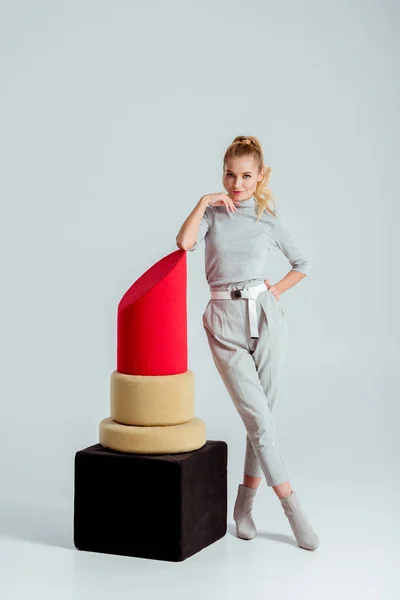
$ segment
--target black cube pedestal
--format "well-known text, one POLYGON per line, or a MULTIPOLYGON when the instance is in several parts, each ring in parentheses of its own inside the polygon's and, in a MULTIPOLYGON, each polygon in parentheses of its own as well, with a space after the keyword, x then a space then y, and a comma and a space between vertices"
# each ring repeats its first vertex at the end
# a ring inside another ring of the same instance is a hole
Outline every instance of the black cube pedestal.
POLYGON ((157 455, 122 453, 107 449, 98 444, 77 452, 75 458, 74 522, 74 545, 80 550, 170 561, 182 561, 223 537, 227 530, 227 444, 223 441, 207 441, 203 447, 194 451, 178 454, 157 455))

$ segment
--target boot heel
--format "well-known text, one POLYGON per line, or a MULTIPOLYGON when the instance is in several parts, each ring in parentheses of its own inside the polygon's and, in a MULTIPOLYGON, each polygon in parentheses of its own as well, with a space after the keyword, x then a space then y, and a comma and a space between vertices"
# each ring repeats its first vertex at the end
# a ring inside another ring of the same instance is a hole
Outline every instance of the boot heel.
POLYGON ((256 536, 257 532, 252 516, 252 509, 257 489, 244 486, 243 484, 239 484, 238 489, 238 493, 233 514, 236 525, 236 529, 237 537, 248 540, 253 538, 256 536))
POLYGON ((294 491, 286 498, 280 498, 281 504, 288 519, 291 527, 299 546, 304 549, 310 550, 314 550, 319 546, 320 542, 319 538, 309 523, 306 516, 294 491))

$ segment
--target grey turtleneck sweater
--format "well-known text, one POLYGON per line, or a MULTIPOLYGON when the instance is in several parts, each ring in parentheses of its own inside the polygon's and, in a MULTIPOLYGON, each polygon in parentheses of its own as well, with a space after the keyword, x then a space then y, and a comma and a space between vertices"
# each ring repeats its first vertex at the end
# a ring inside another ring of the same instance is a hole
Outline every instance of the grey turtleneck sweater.
POLYGON ((189 251, 194 251, 203 239, 205 240, 205 271, 207 281, 211 289, 229 289, 248 284, 255 285, 262 282, 268 278, 268 252, 272 249, 277 248, 281 250, 290 262, 292 269, 307 274, 311 271, 311 264, 299 248, 291 235, 284 225, 278 212, 276 218, 265 210, 257 222, 257 203, 253 196, 237 205, 237 212, 228 212, 225 206, 207 207, 200 222, 198 235, 195 243, 189 251))

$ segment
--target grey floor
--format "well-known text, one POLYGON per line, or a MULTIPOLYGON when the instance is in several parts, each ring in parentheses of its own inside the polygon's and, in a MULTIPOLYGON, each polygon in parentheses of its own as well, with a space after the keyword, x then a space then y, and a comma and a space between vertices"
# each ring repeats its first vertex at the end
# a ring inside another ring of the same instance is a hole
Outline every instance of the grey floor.
MULTIPOLYGON (((310 379, 308 369, 304 376, 292 366, 276 416, 281 447, 291 474, 291 483, 310 521, 320 537, 321 545, 314 553, 298 547, 280 503, 272 490, 262 481, 255 500, 254 517, 259 534, 250 542, 236 538, 233 517, 233 508, 243 463, 245 436, 239 417, 233 418, 227 425, 226 414, 234 414, 221 385, 211 382, 224 413, 201 414, 199 399, 197 412, 209 423, 207 439, 224 439, 228 445, 228 529, 225 537, 181 563, 81 552, 73 547, 73 487, 70 451, 61 458, 62 445, 54 450, 54 457, 47 452, 47 439, 42 444, 32 443, 21 456, 31 468, 32 477, 16 477, 18 453, 2 453, 0 500, 0 600, 7 600, 78 600, 119 598, 205 599, 240 599, 252 597, 257 599, 320 600, 398 600, 400 596, 399 571, 400 506, 398 425, 400 416, 397 391, 400 387, 397 371, 389 369, 364 378, 364 371, 353 366, 324 377, 310 379), (65 467, 57 472, 51 460, 65 467), (295 386, 301 395, 297 397, 291 386, 295 386), (46 460, 39 460, 41 451, 46 460), (221 429, 211 428, 216 423, 221 429)), ((209 381, 199 376, 198 398, 207 398, 209 381)), ((13 447, 18 449, 18 440, 13 439, 13 447)), ((68 448, 75 446, 70 439, 68 448)))
POLYGON ((375 484, 374 478, 354 481, 350 477, 348 488, 321 481, 317 486, 304 485, 296 490, 322 541, 315 553, 300 549, 296 544, 285 516, 272 491, 262 484, 257 495, 254 513, 258 534, 253 540, 245 541, 236 537, 232 514, 235 484, 230 484, 228 530, 224 538, 183 562, 176 563, 83 552, 74 549, 72 539, 72 510, 68 509, 7 501, 1 505, 0 572, 0 597, 4 600, 40 598, 52 600, 124 597, 176 599, 181 598, 202 599, 206 597, 234 599, 244 597, 286 599, 313 599, 362 598, 366 600, 394 600, 400 596, 397 574, 399 563, 398 539, 399 529, 399 496, 375 484))

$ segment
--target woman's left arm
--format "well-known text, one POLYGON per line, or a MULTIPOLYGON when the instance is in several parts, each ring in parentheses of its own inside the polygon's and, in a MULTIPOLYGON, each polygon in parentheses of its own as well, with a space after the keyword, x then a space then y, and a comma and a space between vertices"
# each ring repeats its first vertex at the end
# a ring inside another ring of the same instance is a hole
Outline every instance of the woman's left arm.
POLYGON ((292 287, 301 281, 306 275, 305 274, 295 270, 291 270, 288 274, 279 281, 271 286, 269 280, 265 280, 265 282, 269 288, 270 291, 274 294, 277 299, 279 299, 279 295, 292 287))
POLYGON ((292 235, 285 226, 279 214, 274 220, 274 234, 275 244, 284 254, 290 262, 292 269, 285 277, 272 286, 270 286, 270 290, 279 300, 279 294, 299 283, 311 270, 311 263, 300 249, 292 235))

